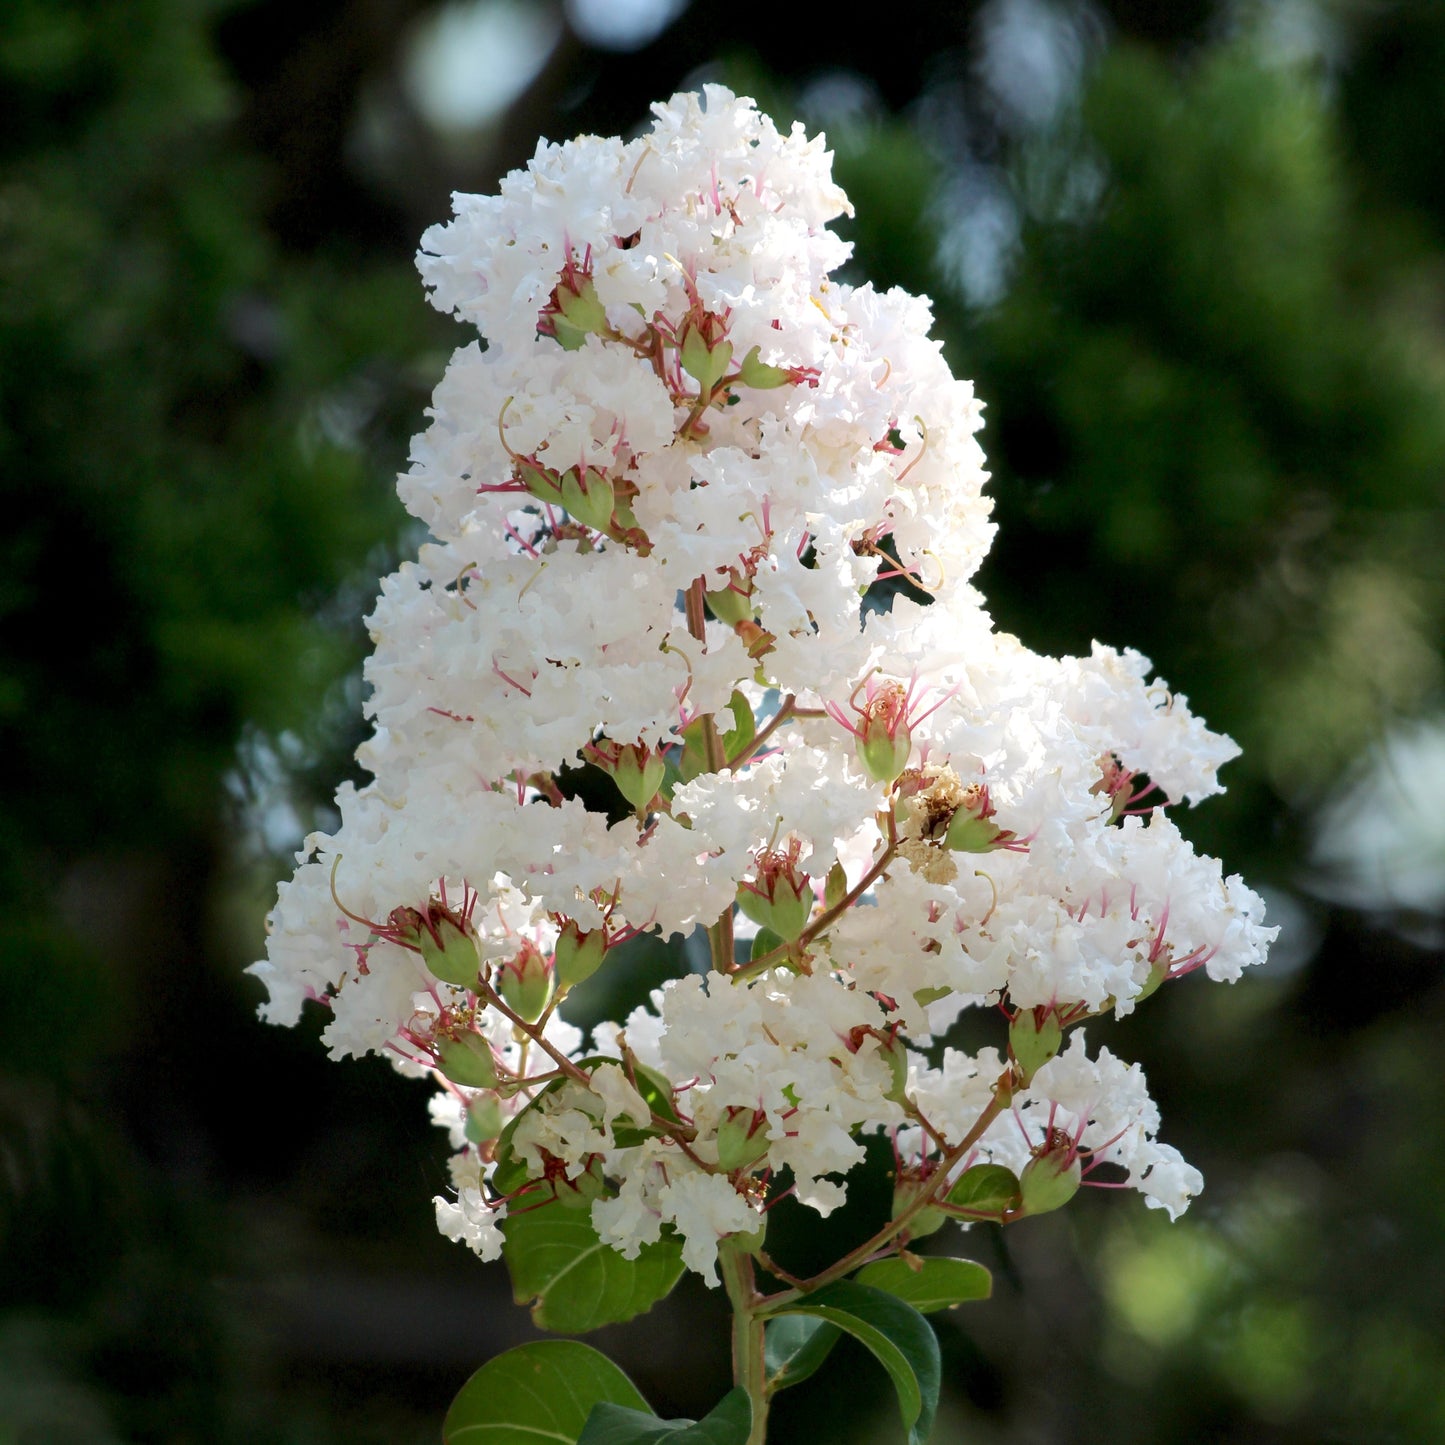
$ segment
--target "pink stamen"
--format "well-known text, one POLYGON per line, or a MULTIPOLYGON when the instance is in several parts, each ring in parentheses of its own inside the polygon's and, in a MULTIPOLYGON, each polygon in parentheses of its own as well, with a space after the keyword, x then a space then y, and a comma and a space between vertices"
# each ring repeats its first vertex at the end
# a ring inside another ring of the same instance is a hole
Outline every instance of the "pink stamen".
MULTIPOLYGON (((528 697, 532 695, 529 689, 502 670, 494 659, 492 666, 493 673, 506 683, 528 697)), ((535 681, 535 672, 532 677, 535 681)))

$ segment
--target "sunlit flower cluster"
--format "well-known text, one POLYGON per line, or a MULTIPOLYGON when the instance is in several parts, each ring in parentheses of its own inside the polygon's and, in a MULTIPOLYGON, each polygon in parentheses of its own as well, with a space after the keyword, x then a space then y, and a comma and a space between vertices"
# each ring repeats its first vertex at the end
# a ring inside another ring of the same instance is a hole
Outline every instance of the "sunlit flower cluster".
POLYGON ((1140 1069, 1084 1047, 1083 1019, 1128 1011, 1162 984, 1194 970, 1233 981, 1269 944, 1258 897, 1182 839, 1165 806, 1209 797, 1234 745, 1204 728, 1131 651, 1052 660, 995 631, 970 581, 992 538, 973 389, 948 373, 923 299, 830 280, 849 249, 826 225, 848 209, 820 139, 780 132, 747 101, 711 87, 658 106, 648 134, 547 145, 493 197, 457 196, 455 218, 425 233, 419 265, 434 302, 480 332, 452 358, 399 494, 433 537, 385 583, 371 619, 369 785, 341 790, 337 833, 310 837, 271 917, 265 1017, 291 1024, 309 998, 330 1010, 325 1040, 336 1057, 376 1051, 441 1085, 434 1116, 452 1131, 454 1195, 436 1201, 440 1228, 490 1258, 501 1248, 509 1208, 585 1206, 600 1237, 626 1255, 675 1232, 689 1267, 712 1279, 721 1238, 757 1236, 782 1187, 824 1214, 839 1203, 869 1131, 892 1135, 904 1217, 923 1233, 928 1211, 1008 1220, 1056 1206, 1096 1169, 1177 1215, 1202 1181, 1164 1144, 1140 1069), (636 935, 708 930, 713 971, 679 975, 627 1018, 583 1038, 558 1007, 636 935), (933 1045, 968 1007, 993 1010, 1001 1046, 970 1057, 933 1045), (582 764, 612 780, 611 812, 591 810, 569 787, 582 764), (1018 1187, 973 1208, 969 1175, 1006 1169, 1018 1187))

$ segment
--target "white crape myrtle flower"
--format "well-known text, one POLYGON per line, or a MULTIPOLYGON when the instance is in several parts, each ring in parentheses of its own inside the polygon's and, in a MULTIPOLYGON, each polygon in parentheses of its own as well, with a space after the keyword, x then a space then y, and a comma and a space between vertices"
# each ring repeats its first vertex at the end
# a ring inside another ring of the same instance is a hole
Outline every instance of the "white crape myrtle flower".
MULTIPOLYGON (((1090 1170, 1100 1164, 1120 1165, 1126 1172, 1124 1183, 1141 1193, 1150 1208, 1165 1208, 1175 1219, 1204 1185, 1201 1174, 1183 1161, 1176 1150, 1154 1139, 1161 1122, 1139 1065, 1127 1065, 1103 1047, 1095 1060, 1088 1057, 1082 1033, 1074 1033, 1066 1050, 1039 1069, 1031 1085, 1013 1098, 1012 1108, 989 1127, 965 1162, 989 1161, 1021 1173, 1052 1136, 1063 1135, 1068 1151, 1087 1159, 1090 1170)), ((989 1049, 974 1060, 948 1048, 938 1070, 919 1063, 911 1079, 911 1089, 932 1125, 962 1134, 981 1111, 1001 1060, 989 1049)), ((920 1129, 900 1131, 899 1146, 903 1152, 923 1146, 920 1129)))
POLYGON ((1177 1214, 1202 1181, 1166 1144, 1139 1069, 1083 1047, 1081 1020, 1131 1010, 1162 984, 1196 970, 1232 982, 1270 943, 1257 896, 1186 842, 1164 807, 1208 798, 1235 749, 1157 682, 1141 655, 1096 644, 1088 658, 1054 660, 995 630, 971 579, 992 542, 977 398, 945 365, 926 299, 831 280, 850 248, 826 227, 849 210, 821 138, 778 129, 749 101, 714 85, 655 107, 653 128, 635 138, 547 143, 491 197, 455 196, 453 219, 427 230, 418 262, 433 303, 479 333, 454 354, 397 489, 431 537, 384 583, 370 618, 368 784, 339 790, 337 831, 308 838, 270 918, 264 1016, 293 1024, 309 1000, 330 1011, 324 1040, 336 1057, 376 1052, 440 1085, 433 1117, 451 1136, 453 1195, 435 1202, 441 1231, 494 1258, 509 1224, 571 1191, 603 1242, 630 1258, 665 1239, 712 1282, 724 1240, 760 1240, 767 1206, 784 1186, 821 1214, 841 1203, 869 1131, 891 1133, 908 1189, 991 1160, 1019 1174, 1112 1166, 1153 1205, 1177 1214), (712 972, 672 978, 624 1021, 595 1028, 590 1053, 557 1005, 635 934, 676 936, 708 929, 712 972), (1007 1021, 1006 1051, 937 1054, 932 1041, 970 1007, 1007 1021), (584 763, 616 794, 608 812, 567 787, 584 763))

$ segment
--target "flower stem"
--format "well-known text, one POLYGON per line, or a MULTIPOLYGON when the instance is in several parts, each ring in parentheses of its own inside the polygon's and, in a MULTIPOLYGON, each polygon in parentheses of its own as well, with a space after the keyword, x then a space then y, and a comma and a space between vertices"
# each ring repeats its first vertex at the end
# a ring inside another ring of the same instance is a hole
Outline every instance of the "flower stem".
MULTIPOLYGON (((964 1158, 1005 1108, 997 1092, 959 1144, 953 1147, 940 1163, 934 1177, 933 1189, 921 1190, 910 1204, 872 1236, 826 1269, 793 1287, 765 1297, 760 1303, 769 1311, 775 1311, 799 1297, 843 1277, 891 1244, 916 1214, 935 1201, 936 1195, 946 1191, 949 1172, 964 1158)), ((1008 1068, 1000 1078, 1000 1088, 1012 1079, 1012 1070, 1008 1068)))
MULTIPOLYGON (((713 970, 728 974, 735 966, 735 949, 732 911, 731 907, 707 930, 713 970)), ((691 583, 685 594, 686 617, 690 635, 699 642, 705 642, 706 607, 704 578, 699 577, 691 583)), ((729 761, 711 714, 702 716, 704 756, 708 772, 720 772, 726 769, 729 761)))
POLYGON ((764 1321, 758 1309, 760 1299, 754 1287, 753 1257, 725 1240, 720 1247, 719 1262, 723 1280, 733 1308, 732 1345, 734 1384, 746 1390, 752 1406, 752 1424, 746 1445, 765 1445, 768 1404, 764 1355, 764 1321))

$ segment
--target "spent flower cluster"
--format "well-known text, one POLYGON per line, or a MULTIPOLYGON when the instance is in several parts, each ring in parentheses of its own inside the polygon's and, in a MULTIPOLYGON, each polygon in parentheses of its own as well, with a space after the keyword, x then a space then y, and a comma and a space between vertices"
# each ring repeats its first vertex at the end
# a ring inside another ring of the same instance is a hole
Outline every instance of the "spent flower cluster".
POLYGON ((1166 1142, 1140 1069, 1086 1043, 1086 1020, 1130 1011, 1157 988, 1195 970, 1233 982, 1269 945, 1259 897, 1184 840, 1167 808, 1208 798, 1235 746, 1204 727, 1133 651, 1054 660, 995 630, 971 581, 992 539, 975 396, 944 364, 924 298, 830 280, 849 249, 826 225, 849 209, 821 140, 779 130, 748 101, 711 87, 660 105, 646 135, 546 145, 492 197, 457 195, 454 219, 425 233, 419 264, 433 301, 481 334, 452 357, 399 495, 433 537, 383 585, 370 625, 368 785, 340 790, 337 833, 309 837, 271 918, 264 1016, 292 1024, 309 998, 330 1010, 325 1039, 335 1057, 377 1052, 439 1084, 433 1114, 454 1139, 453 1191, 435 1202, 440 1229, 491 1259, 547 1211, 568 1210, 625 1260, 666 1244, 709 1283, 742 1255, 804 1293, 955 1218, 1009 1221, 1056 1207, 1093 1176, 1179 1215, 1202 1180, 1166 1142), (897 1155, 895 1218, 827 1277, 797 1282, 763 1248, 767 1210, 785 1188, 823 1215, 840 1205, 866 1135, 883 1130, 897 1155), (641 1009, 582 1038, 558 1006, 634 934, 684 935, 702 928, 711 942, 711 972, 679 972, 641 1009), (998 1045, 971 1056, 933 1044, 971 1007, 999 1017, 998 1045), (586 762, 613 780, 616 822, 566 792, 563 773, 586 762))

